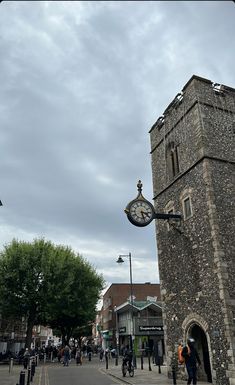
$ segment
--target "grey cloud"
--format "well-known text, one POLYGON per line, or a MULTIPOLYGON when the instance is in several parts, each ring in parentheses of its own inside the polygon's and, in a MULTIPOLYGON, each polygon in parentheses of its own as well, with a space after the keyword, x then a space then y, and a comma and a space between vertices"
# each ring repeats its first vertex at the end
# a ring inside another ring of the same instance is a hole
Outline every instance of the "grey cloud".
POLYGON ((139 229, 129 223, 123 211, 127 202, 137 196, 136 184, 139 178, 143 181, 145 198, 152 199, 150 144, 148 130, 170 102, 194 73, 231 86, 235 83, 232 45, 234 4, 227 2, 115 2, 30 2, 3 2, 0 6, 0 47, 1 61, 0 82, 1 157, 0 168, 2 181, 0 195, 4 205, 1 209, 1 223, 4 230, 0 236, 1 244, 18 235, 22 237, 44 236, 58 243, 68 243, 97 265, 98 270, 107 274, 107 281, 122 279, 122 272, 119 277, 110 259, 119 253, 132 251, 137 261, 145 261, 144 267, 139 262, 134 264, 137 276, 147 280, 156 262, 156 248, 153 222, 148 228, 139 229))

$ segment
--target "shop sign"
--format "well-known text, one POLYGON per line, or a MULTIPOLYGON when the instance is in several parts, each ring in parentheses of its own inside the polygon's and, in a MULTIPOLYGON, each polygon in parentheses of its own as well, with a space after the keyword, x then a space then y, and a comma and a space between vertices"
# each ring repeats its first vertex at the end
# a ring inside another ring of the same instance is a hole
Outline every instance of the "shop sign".
POLYGON ((140 332, 151 331, 163 331, 163 326, 158 326, 142 325, 144 326, 139 326, 139 330, 140 332))
POLYGON ((125 333, 126 331, 126 327, 123 327, 119 328, 119 333, 125 333))

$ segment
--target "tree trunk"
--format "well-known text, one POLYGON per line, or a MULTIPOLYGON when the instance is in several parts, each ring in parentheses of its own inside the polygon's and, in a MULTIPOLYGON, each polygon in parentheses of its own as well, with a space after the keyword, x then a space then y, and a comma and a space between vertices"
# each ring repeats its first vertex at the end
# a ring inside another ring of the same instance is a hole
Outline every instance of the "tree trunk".
POLYGON ((62 346, 65 347, 66 345, 66 336, 63 332, 62 334, 62 346))
POLYGON ((29 348, 31 348, 32 338, 32 334, 34 323, 34 318, 30 316, 29 317, 27 321, 27 326, 25 342, 25 348, 31 349, 29 348))
POLYGON ((62 329, 61 327, 62 339, 62 346, 70 345, 69 344, 69 342, 72 335, 71 328, 64 328, 62 329))

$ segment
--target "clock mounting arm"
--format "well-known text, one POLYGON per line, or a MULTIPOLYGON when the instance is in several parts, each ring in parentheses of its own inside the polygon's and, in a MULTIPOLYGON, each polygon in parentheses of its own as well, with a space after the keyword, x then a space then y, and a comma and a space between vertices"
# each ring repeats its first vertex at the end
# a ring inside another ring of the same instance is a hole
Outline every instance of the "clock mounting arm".
POLYGON ((142 182, 139 180, 137 184, 138 194, 136 198, 130 202, 129 202, 124 211, 126 214, 129 221, 134 225, 140 227, 146 226, 151 223, 152 219, 159 219, 168 220, 170 219, 181 220, 182 217, 181 214, 163 213, 156 213, 154 207, 151 202, 144 198, 142 191, 142 182))

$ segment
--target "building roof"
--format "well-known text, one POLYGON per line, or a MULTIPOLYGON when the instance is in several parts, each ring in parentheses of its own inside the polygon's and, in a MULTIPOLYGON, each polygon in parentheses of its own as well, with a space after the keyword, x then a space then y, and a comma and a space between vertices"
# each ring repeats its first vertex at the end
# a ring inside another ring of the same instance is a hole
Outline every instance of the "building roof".
MULTIPOLYGON (((162 312, 162 307, 161 302, 149 301, 133 301, 133 309, 135 309, 139 311, 143 310, 146 308, 151 308, 156 311, 162 312)), ((126 302, 116 307, 115 311, 120 312, 125 312, 129 310, 132 306, 131 302, 129 301, 126 302)))

